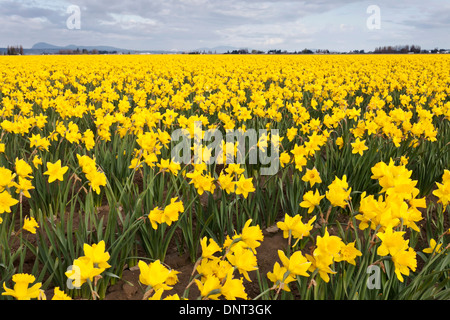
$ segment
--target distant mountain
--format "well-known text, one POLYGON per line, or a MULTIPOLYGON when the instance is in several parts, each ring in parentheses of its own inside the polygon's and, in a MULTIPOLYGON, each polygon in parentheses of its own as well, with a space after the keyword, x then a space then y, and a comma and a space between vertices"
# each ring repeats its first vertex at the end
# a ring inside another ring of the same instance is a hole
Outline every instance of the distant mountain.
POLYGON ((59 49, 60 47, 47 43, 43 42, 40 42, 35 44, 30 48, 33 49, 59 49))
POLYGON ((85 49, 89 51, 91 51, 95 49, 99 51, 107 51, 112 52, 110 51, 125 52, 134 52, 134 50, 133 50, 118 48, 110 46, 101 46, 103 45, 95 46, 87 46, 71 44, 66 46, 58 46, 54 45, 44 42, 38 42, 32 46, 30 50, 52 50, 50 51, 59 50, 77 50, 77 49, 81 50, 85 49))
MULTIPOLYGON (((49 50, 52 52, 62 50, 81 50, 85 49, 89 51, 96 49, 100 51, 115 51, 124 53, 125 52, 150 53, 169 53, 184 52, 182 51, 177 51, 155 50, 133 50, 120 48, 109 46, 88 46, 78 45, 72 44, 64 46, 59 46, 51 44, 44 42, 38 42, 29 49, 34 51, 39 50, 43 50, 49 52, 49 50)), ((231 46, 217 46, 211 48, 207 47, 191 50, 191 52, 203 52, 222 53, 231 52, 235 50, 243 49, 231 46)))
POLYGON ((24 49, 24 54, 53 54, 57 53, 61 50, 81 50, 85 49, 90 52, 95 49, 101 52, 101 51, 114 52, 126 54, 126 53, 141 54, 157 54, 180 53, 176 51, 158 50, 139 50, 119 48, 111 46, 105 46, 101 45, 95 46, 87 46, 81 45, 71 44, 64 46, 58 46, 44 42, 38 42, 29 49, 24 49))

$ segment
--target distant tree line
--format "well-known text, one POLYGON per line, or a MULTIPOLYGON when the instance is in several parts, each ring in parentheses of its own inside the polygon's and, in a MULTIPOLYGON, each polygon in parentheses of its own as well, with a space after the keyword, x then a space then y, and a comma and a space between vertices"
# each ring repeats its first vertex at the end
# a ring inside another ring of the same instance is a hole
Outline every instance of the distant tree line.
POLYGON ((24 53, 22 45, 18 45, 20 46, 8 46, 6 51, 5 54, 8 55, 23 55, 24 53))
MULTIPOLYGON (((375 50, 366 53, 385 54, 397 54, 420 53, 449 53, 449 50, 436 48, 432 50, 422 50, 420 45, 398 45, 394 46, 382 46, 375 48, 375 50)), ((338 52, 331 52, 327 49, 317 49, 313 50, 306 48, 299 51, 288 52, 287 50, 275 49, 268 50, 267 52, 259 50, 237 49, 230 51, 229 50, 224 54, 323 54, 340 53, 338 52)), ((117 54, 117 50, 111 51, 94 49, 90 50, 84 48, 78 49, 60 49, 57 54, 75 55, 80 54, 117 54)), ((2 50, 4 55, 24 55, 24 50, 21 44, 14 46, 8 46, 5 51, 2 50)), ((183 52, 186 54, 216 54, 216 51, 204 51, 197 51, 183 52)), ((347 52, 339 52, 342 54, 348 53, 353 54, 365 54, 365 50, 354 50, 347 52)))
POLYGON ((273 49, 267 51, 268 54, 315 54, 313 53, 322 54, 328 54, 331 52, 327 49, 318 49, 314 51, 310 49, 306 48, 300 51, 288 52, 287 50, 273 49))
POLYGON ((288 52, 285 50, 283 51, 279 49, 270 49, 272 50, 268 50, 267 53, 270 54, 285 54, 288 52))
POLYGON ((311 54, 315 53, 311 50, 306 48, 301 51, 298 53, 305 54, 311 54))
POLYGON ((409 53, 421 53, 421 47, 417 45, 410 45, 412 46, 406 45, 402 46, 396 45, 398 46, 382 46, 375 48, 374 53, 387 53, 391 54, 396 53, 404 53, 402 54, 409 53))
POLYGON ((68 54, 72 55, 81 54, 117 54, 117 51, 112 51, 100 50, 94 49, 90 51, 85 48, 81 49, 81 51, 78 47, 76 50, 68 49, 60 49, 58 52, 58 54, 68 54))
MULTIPOLYGON (((290 52, 286 51, 288 50, 275 49, 271 49, 267 51, 267 54, 308 54, 319 53, 323 53, 327 54, 330 53, 328 49, 322 50, 319 49, 315 51, 315 52, 309 49, 306 48, 300 51, 290 52)), ((228 51, 224 54, 265 54, 266 52, 259 50, 253 50, 249 53, 248 49, 241 49, 237 50, 228 51)))
POLYGON ((230 53, 229 49, 226 53, 227 54, 249 54, 249 53, 248 49, 239 49, 237 50, 232 50, 230 53))
POLYGON ((447 53, 449 52, 445 49, 440 49, 436 48, 429 51, 431 53, 447 53))

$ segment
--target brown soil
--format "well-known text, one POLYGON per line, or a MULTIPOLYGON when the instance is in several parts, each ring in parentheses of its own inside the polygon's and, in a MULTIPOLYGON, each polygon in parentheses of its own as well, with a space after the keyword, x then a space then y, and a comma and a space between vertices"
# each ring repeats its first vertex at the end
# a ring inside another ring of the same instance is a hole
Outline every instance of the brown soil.
MULTIPOLYGON (((265 277, 268 272, 273 270, 274 263, 279 260, 277 251, 286 249, 288 245, 287 239, 283 238, 283 233, 275 226, 263 230, 264 239, 261 244, 257 249, 257 258, 258 268, 261 276, 265 277)), ((123 271, 122 278, 108 288, 105 298, 105 300, 142 300, 145 288, 139 283, 139 268, 135 266, 130 268, 126 267, 123 271)), ((194 264, 190 259, 188 254, 180 255, 175 244, 168 250, 164 263, 173 269, 179 272, 178 277, 178 283, 169 291, 164 294, 168 295, 177 294, 181 297, 190 281, 194 266, 194 264)), ((244 284, 249 298, 253 298, 261 293, 256 272, 249 272, 251 282, 244 280, 244 284)), ((422 212, 423 219, 418 225, 421 230, 421 236, 415 250, 421 250, 428 246, 425 233, 426 217, 426 208, 422 212)), ((35 261, 34 255, 28 251, 24 264, 23 272, 31 272, 35 261)), ((200 295, 195 284, 190 287, 188 298, 195 299, 200 295)), ((348 218, 347 216, 337 216, 335 219, 342 223, 345 229, 348 218)), ((330 234, 334 234, 338 231, 335 227, 329 226, 328 230, 330 234)), ((107 214, 108 210, 107 207, 99 207, 99 213, 107 214)), ((26 237, 32 244, 34 241, 34 235, 27 233, 26 237)), ((46 293, 47 297, 53 297, 53 289, 50 287, 46 293)), ((435 196, 429 196, 426 201, 436 203, 435 196)), ((445 229, 450 227, 447 214, 445 220, 445 229)), ((418 269, 420 270, 423 261, 418 257, 418 269)), ((16 221, 16 230, 20 230, 19 221, 16 221)), ((145 258, 145 252, 141 251, 139 255, 145 258)), ((19 243, 13 243, 11 247, 18 247, 19 243)), ((321 223, 319 216, 316 223, 321 223)), ((24 209, 26 209, 26 204, 24 201, 24 209)), ((74 221, 74 227, 76 227, 76 221, 74 221)))
MULTIPOLYGON (((261 244, 257 249, 257 256, 258 268, 261 275, 265 276, 268 272, 273 270, 274 263, 279 260, 277 251, 286 249, 288 245, 288 240, 283 237, 283 233, 275 225, 263 230, 264 239, 261 244)), ((139 269, 136 267, 124 270, 123 275, 123 280, 119 280, 117 284, 110 286, 105 298, 107 300, 141 300, 143 297, 143 288, 139 281, 139 269)), ((174 286, 172 290, 166 292, 167 295, 177 294, 181 297, 190 281, 194 266, 187 254, 180 256, 175 248, 169 249, 169 252, 165 259, 165 263, 172 268, 180 272, 178 276, 179 282, 174 286)), ((415 250, 422 250, 428 246, 425 229, 427 216, 426 209, 421 209, 423 219, 417 224, 421 232, 415 250)), ((244 280, 244 284, 249 298, 253 298, 261 293, 255 271, 250 273, 251 282, 244 280)), ((194 285, 190 287, 188 298, 192 298, 196 299, 199 295, 197 288, 194 285)), ((348 221, 348 216, 337 216, 336 219, 345 227, 348 221)), ((433 195, 427 196, 427 203, 431 202, 436 204, 437 200, 433 195)), ((417 270, 420 270, 423 265, 423 260, 418 257, 417 261, 418 263, 417 270)), ((444 225, 447 230, 450 226, 450 222, 446 214, 444 225)), ((332 225, 328 229, 331 234, 336 234, 337 230, 332 225)), ((430 217, 435 218, 435 209, 430 217)), ((320 221, 315 222, 320 223, 320 221)))
MULTIPOLYGON (((142 300, 144 287, 139 283, 139 270, 137 266, 123 270, 122 280, 119 280, 116 284, 109 287, 106 295, 105 300, 142 300)), ((264 229, 264 240, 257 249, 257 259, 259 271, 263 275, 272 270, 274 262, 278 260, 277 250, 286 248, 288 240, 283 238, 282 231, 271 232, 264 229)), ((172 290, 165 292, 169 295, 177 294, 182 297, 186 288, 190 281, 194 266, 187 254, 181 256, 176 252, 170 252, 166 257, 165 264, 179 272, 178 277, 178 283, 174 286, 172 290)), ((246 287, 246 292, 249 297, 256 297, 260 292, 258 281, 256 277, 256 272, 250 272, 249 274, 251 281, 243 280, 246 287)), ((195 299, 200 295, 195 284, 190 287, 188 299, 195 299)))

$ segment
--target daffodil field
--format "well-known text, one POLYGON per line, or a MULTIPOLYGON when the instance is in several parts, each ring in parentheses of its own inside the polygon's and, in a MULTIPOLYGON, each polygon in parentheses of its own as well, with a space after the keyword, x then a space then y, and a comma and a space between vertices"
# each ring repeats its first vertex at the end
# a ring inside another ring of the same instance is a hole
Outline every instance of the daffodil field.
POLYGON ((54 56, 0 57, 0 299, 104 299, 109 287, 120 281, 124 268, 137 267, 144 299, 354 300, 450 299, 450 207, 450 55, 118 55, 54 56), (261 272, 257 256, 267 228, 276 228, 287 242, 283 250, 275 251, 272 271, 261 272), (194 267, 183 292, 174 294, 173 287, 179 282, 179 271, 164 261, 170 247, 188 255, 194 267), (206 136, 209 132, 220 138, 232 133, 260 132, 254 140, 217 140, 214 148, 206 136), (257 282, 260 292, 250 294, 246 287, 257 282), (189 147, 179 152, 180 137, 185 137, 189 147), (33 265, 24 265, 32 257, 33 265), (261 157, 251 162, 254 154, 261 157))

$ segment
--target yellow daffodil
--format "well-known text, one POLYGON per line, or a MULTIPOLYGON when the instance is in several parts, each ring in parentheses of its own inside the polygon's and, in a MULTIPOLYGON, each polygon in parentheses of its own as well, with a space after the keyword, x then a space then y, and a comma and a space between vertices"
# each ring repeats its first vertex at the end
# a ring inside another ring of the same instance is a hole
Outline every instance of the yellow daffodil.
POLYGON ((39 228, 39 224, 37 222, 34 217, 29 218, 25 216, 24 221, 23 229, 26 230, 31 233, 34 234, 36 233, 36 228, 39 228))
POLYGON ((177 196, 176 198, 172 198, 170 204, 165 207, 163 211, 163 214, 161 218, 161 222, 166 224, 170 226, 173 222, 177 221, 180 213, 184 212, 184 207, 182 202, 178 200, 177 196))
POLYGON ((157 230, 158 226, 158 225, 162 223, 162 219, 164 212, 165 211, 157 207, 150 211, 148 217, 154 230, 157 230))
POLYGON ((6 189, 4 188, 9 188, 15 185, 14 179, 16 176, 17 175, 10 170, 4 167, 0 167, 0 192, 4 191, 6 189))
POLYGON ((55 287, 54 290, 54 294, 52 298, 52 300, 71 300, 73 299, 69 296, 63 291, 58 287, 55 287))
POLYGON ((235 183, 233 180, 233 179, 232 175, 228 174, 223 174, 223 171, 218 178, 218 182, 221 189, 225 191, 225 192, 229 194, 229 193, 234 192, 235 188, 235 183))
POLYGON ((245 169, 240 166, 242 165, 238 164, 230 163, 225 170, 229 175, 233 175, 240 176, 244 173, 245 169))
POLYGON ((329 255, 334 258, 338 257, 341 250, 345 245, 340 237, 334 235, 330 235, 327 228, 325 228, 325 232, 323 236, 317 236, 316 243, 317 247, 314 252, 315 255, 329 255))
POLYGON ((11 212, 11 207, 20 202, 16 199, 14 199, 6 190, 1 192, 0 193, 0 213, 7 212, 11 212))
POLYGON ((44 175, 49 175, 48 182, 51 183, 57 180, 62 181, 64 181, 64 175, 67 171, 68 170, 68 166, 61 167, 61 160, 59 160, 54 163, 48 162, 47 163, 47 171, 44 172, 44 175))
POLYGON ((392 256, 392 260, 394 263, 395 269, 395 273, 399 281, 404 282, 403 275, 409 276, 410 270, 415 271, 417 267, 416 252, 411 247, 407 247, 400 250, 396 252, 392 256))
POLYGON ((25 160, 16 158, 15 163, 15 169, 18 176, 22 178, 31 178, 31 175, 33 171, 32 168, 25 160))
POLYGON ((38 298, 40 293, 40 289, 42 285, 41 283, 37 283, 30 287, 28 286, 36 281, 35 277, 32 275, 24 273, 21 273, 13 275, 12 280, 15 284, 13 289, 6 288, 6 282, 3 282, 3 287, 5 291, 1 295, 11 296, 18 300, 27 300, 34 299, 38 298))
POLYGON ((364 151, 368 149, 369 148, 365 145, 365 141, 363 140, 361 141, 358 137, 354 143, 351 143, 352 149, 352 153, 354 154, 358 153, 362 156, 364 151))
POLYGON ((348 202, 351 198, 350 194, 351 192, 351 187, 350 189, 346 180, 346 175, 344 175, 342 179, 335 177, 335 180, 329 186, 325 196, 330 202, 332 206, 340 207, 345 208, 348 202))
POLYGON ((392 227, 388 227, 384 232, 379 232, 375 235, 383 241, 377 250, 377 254, 381 256, 385 256, 389 254, 392 256, 398 252, 405 249, 408 246, 409 240, 404 239, 405 231, 394 231, 392 227))
POLYGON ((76 288, 79 288, 88 281, 93 282, 95 277, 99 276, 105 269, 95 267, 93 261, 89 257, 83 256, 74 260, 72 266, 70 270, 66 271, 65 275, 67 276, 69 280, 73 280, 71 284, 76 288))
POLYGON ((243 227, 240 237, 241 241, 248 247, 252 249, 254 249, 260 246, 264 238, 264 236, 261 229, 258 225, 253 226, 249 225, 252 223, 252 219, 248 219, 250 220, 247 220, 243 227))
POLYGON ((308 213, 310 213, 313 211, 315 207, 319 206, 320 202, 325 196, 320 194, 318 190, 316 190, 315 193, 311 191, 306 192, 303 196, 303 200, 299 205, 304 208, 308 208, 308 213))
POLYGON ((330 268, 333 263, 333 257, 332 255, 324 254, 312 254, 314 255, 305 254, 305 256, 311 264, 308 271, 313 272, 317 270, 317 271, 321 278, 321 279, 327 283, 331 280, 329 274, 337 274, 335 273, 337 272, 330 268))
POLYGON ((244 175, 241 175, 238 181, 236 181, 236 188, 235 193, 238 195, 242 194, 245 197, 243 198, 247 198, 249 193, 256 191, 252 182, 253 178, 245 178, 244 175))
POLYGON ((304 257, 301 251, 296 251, 288 258, 282 250, 278 250, 278 255, 283 265, 291 274, 295 275, 308 277, 309 275, 307 272, 310 267, 311 263, 306 257, 304 257))
POLYGON ((308 182, 309 182, 311 187, 313 187, 316 183, 320 184, 322 181, 320 177, 320 175, 316 168, 312 168, 314 169, 306 169, 306 172, 302 178, 303 181, 308 182))
POLYGON ((220 251, 222 249, 221 248, 213 239, 209 239, 209 244, 206 243, 208 243, 208 239, 207 237, 203 237, 201 241, 202 254, 202 258, 205 259, 207 259, 212 258, 215 253, 220 251))
POLYGON ((20 176, 19 177, 19 183, 16 184, 16 193, 20 194, 21 192, 25 197, 30 198, 31 198, 31 193, 28 191, 36 188, 33 186, 31 181, 27 179, 20 176))
POLYGON ((86 174, 86 177, 89 181, 89 185, 91 186, 92 190, 96 192, 98 194, 100 194, 100 186, 106 186, 107 182, 107 178, 104 172, 102 172, 95 170, 93 170, 86 174))
POLYGON ((335 258, 335 262, 345 261, 353 265, 356 265, 355 259, 359 256, 362 256, 362 252, 355 248, 355 241, 341 247, 340 251, 336 257, 335 258))
POLYGON ((293 218, 286 213, 284 220, 277 223, 278 228, 283 231, 283 237, 288 239, 290 235, 291 236, 299 240, 310 235, 310 231, 312 230, 314 221, 316 220, 316 216, 313 216, 305 225, 301 220, 301 216, 296 214, 293 218))
POLYGON ((226 279, 225 281, 220 289, 221 294, 223 295, 226 300, 235 300, 238 298, 246 300, 248 297, 247 293, 245 291, 246 289, 243 283, 243 279, 239 279, 233 278, 233 273, 232 275, 233 270, 231 269, 227 275, 226 279))
POLYGON ((85 243, 83 246, 83 248, 85 256, 91 259, 93 263, 96 268, 105 269, 112 267, 106 262, 110 259, 110 255, 109 253, 105 251, 105 243, 103 240, 96 244, 89 245, 85 243))
POLYGON ((423 252, 431 254, 431 253, 435 253, 436 254, 441 252, 442 250, 442 243, 437 244, 436 240, 432 239, 430 239, 430 243, 428 248, 423 249, 423 252))
POLYGON ((267 278, 275 284, 276 288, 279 288, 289 292, 291 291, 288 285, 291 282, 296 281, 296 277, 295 274, 288 272, 287 268, 285 266, 281 266, 278 262, 275 262, 273 267, 273 271, 268 272, 267 274, 267 278))
POLYGON ((40 166, 38 165, 42 165, 42 160, 39 156, 35 155, 32 161, 35 168, 37 169, 40 166))
POLYGON ((138 263, 140 271, 139 280, 142 284, 149 286, 155 290, 161 289, 167 290, 171 289, 173 288, 166 284, 167 279, 169 278, 170 270, 162 264, 160 260, 157 260, 148 264, 141 260, 138 263))
POLYGON ((244 276, 246 280, 251 281, 248 272, 253 271, 258 269, 257 264, 257 259, 255 253, 250 249, 244 248, 240 246, 236 246, 233 251, 225 256, 228 260, 234 267, 238 269, 240 273, 244 276))
POLYGON ((211 275, 207 277, 205 281, 201 281, 197 279, 195 279, 195 281, 200 292, 202 299, 207 299, 218 300, 219 297, 221 293, 221 287, 222 287, 219 279, 213 275, 211 275))

